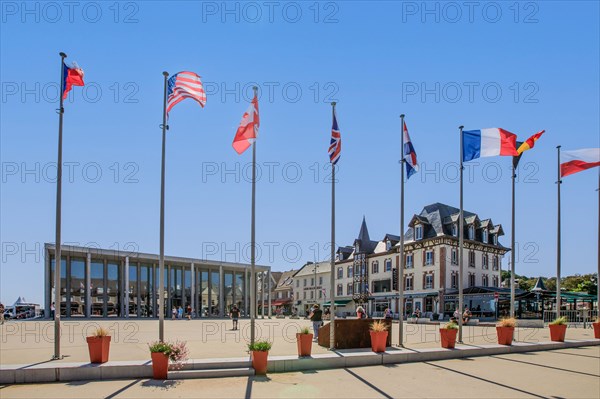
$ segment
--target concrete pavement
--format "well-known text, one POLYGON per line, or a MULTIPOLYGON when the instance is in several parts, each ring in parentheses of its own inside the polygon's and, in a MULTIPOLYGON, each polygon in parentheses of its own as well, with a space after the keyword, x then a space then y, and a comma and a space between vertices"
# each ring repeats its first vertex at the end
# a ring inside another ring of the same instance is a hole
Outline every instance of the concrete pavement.
POLYGON ((419 398, 591 398, 600 398, 600 346, 530 353, 514 354, 395 365, 276 374, 270 374, 266 377, 244 377, 160 382, 146 379, 110 381, 18 385, 0 386, 0 397, 5 398, 155 398, 169 397, 192 398, 419 398))

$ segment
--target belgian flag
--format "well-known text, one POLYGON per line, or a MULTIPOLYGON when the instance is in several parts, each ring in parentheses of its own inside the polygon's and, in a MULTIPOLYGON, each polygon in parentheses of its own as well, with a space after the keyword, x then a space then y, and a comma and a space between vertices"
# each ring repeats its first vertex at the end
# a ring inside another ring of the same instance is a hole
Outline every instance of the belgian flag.
POLYGON ((535 142, 545 133, 545 129, 528 138, 525 142, 521 142, 517 141, 517 151, 518 155, 513 157, 513 168, 516 169, 517 167, 523 152, 529 150, 534 147, 535 142))

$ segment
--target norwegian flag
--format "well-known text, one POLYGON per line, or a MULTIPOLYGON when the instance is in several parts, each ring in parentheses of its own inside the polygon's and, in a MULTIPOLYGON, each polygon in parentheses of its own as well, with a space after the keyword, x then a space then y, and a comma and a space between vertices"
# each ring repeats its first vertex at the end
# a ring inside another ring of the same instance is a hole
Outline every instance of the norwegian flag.
POLYGON ((338 162, 341 152, 341 136, 339 128, 337 122, 336 114, 334 108, 333 115, 333 121, 331 138, 330 142, 329 151, 330 162, 334 165, 338 162))
POLYGON ((257 96, 255 95, 247 110, 244 114, 238 128, 232 144, 235 151, 239 154, 241 154, 249 148, 257 137, 260 124, 258 102, 257 96))
POLYGON ((198 102, 202 108, 205 106, 206 100, 206 95, 199 75, 193 72, 183 71, 171 76, 168 80, 167 105, 167 115, 174 106, 185 99, 190 98, 198 102))
POLYGON ((406 123, 404 123, 403 130, 403 142, 404 140, 403 156, 405 160, 406 166, 406 174, 408 179, 415 173, 419 170, 418 166, 416 153, 412 144, 407 128, 406 123))

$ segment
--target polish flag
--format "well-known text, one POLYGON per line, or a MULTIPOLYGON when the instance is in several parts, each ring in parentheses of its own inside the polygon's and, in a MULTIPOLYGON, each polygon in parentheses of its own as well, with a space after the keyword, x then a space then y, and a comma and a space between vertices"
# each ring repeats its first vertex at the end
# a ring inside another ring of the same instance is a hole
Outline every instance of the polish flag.
POLYGON ((244 114, 233 141, 232 145, 235 151, 239 154, 241 154, 249 148, 257 137, 260 123, 259 119, 258 102, 257 96, 255 95, 247 110, 244 114))
POLYGON ((488 128, 479 130, 463 131, 463 162, 469 161, 480 157, 503 156, 514 156, 518 155, 516 145, 516 135, 500 128, 488 128))
POLYGON ((595 167, 600 166, 600 148, 589 148, 585 149, 582 149, 570 151, 561 151, 560 156, 560 171, 561 177, 563 177, 588 169, 595 167))

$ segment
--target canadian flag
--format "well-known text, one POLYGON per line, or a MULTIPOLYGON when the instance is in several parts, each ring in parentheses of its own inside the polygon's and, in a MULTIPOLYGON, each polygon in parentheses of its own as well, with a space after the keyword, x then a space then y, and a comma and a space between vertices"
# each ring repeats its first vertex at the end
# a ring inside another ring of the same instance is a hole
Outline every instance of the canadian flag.
POLYGON ((247 110, 244 114, 233 141, 232 145, 235 151, 239 154, 241 154, 248 149, 257 137, 260 123, 259 119, 258 100, 256 95, 255 95, 247 110))

